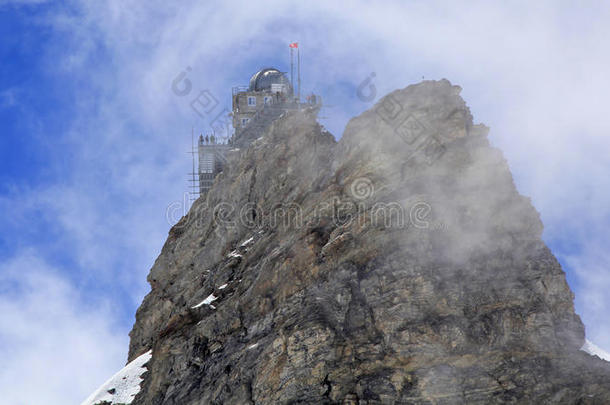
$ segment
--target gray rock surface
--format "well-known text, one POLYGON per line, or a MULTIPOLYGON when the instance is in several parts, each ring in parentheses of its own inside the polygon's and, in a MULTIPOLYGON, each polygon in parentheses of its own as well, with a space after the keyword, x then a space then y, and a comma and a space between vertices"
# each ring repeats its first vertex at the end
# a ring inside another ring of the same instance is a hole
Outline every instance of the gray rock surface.
POLYGON ((152 348, 153 352, 141 391, 133 404, 544 404, 610 404, 610 364, 578 350, 584 342, 584 328, 573 307, 573 297, 559 263, 541 240, 542 222, 528 199, 517 192, 502 152, 490 146, 484 125, 473 125, 471 113, 459 95, 460 88, 443 80, 422 82, 387 95, 371 109, 350 121, 339 143, 316 122, 315 111, 290 111, 275 121, 265 134, 246 148, 229 153, 229 168, 220 175, 206 198, 197 200, 186 217, 174 226, 148 277, 152 289, 138 310, 131 336, 129 359, 152 348))

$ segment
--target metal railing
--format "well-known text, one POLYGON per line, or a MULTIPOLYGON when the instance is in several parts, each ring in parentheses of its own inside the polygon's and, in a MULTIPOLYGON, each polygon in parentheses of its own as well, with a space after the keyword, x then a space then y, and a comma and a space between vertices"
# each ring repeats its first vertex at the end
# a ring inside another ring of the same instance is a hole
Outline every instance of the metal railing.
POLYGON ((245 92, 249 90, 249 87, 247 86, 235 86, 233 87, 232 88, 232 94, 233 96, 241 92, 245 92))

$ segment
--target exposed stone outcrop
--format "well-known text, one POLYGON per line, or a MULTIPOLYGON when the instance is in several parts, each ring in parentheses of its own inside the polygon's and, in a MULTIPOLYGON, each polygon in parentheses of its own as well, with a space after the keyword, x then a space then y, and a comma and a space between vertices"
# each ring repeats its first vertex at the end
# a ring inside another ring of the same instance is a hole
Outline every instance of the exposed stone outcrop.
POLYGON ((316 122, 314 111, 290 111, 272 124, 265 134, 246 148, 230 152, 228 169, 217 177, 214 187, 172 230, 148 278, 152 289, 140 307, 131 333, 130 360, 152 348, 153 356, 136 404, 449 404, 532 403, 601 404, 610 402, 610 364, 579 351, 584 341, 584 329, 573 307, 573 297, 559 263, 541 240, 542 224, 529 199, 518 194, 502 153, 488 144, 486 127, 473 124, 471 114, 459 94, 460 88, 444 80, 423 82, 389 94, 373 108, 350 121, 339 143, 316 122))

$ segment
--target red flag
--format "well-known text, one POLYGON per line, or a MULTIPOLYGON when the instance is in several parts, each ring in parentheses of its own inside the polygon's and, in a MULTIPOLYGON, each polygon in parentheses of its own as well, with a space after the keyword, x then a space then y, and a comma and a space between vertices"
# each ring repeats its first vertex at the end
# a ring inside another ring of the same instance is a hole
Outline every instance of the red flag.
POLYGON ((289 46, 291 48, 298 48, 298 43, 296 42, 294 43, 290 43, 289 46))

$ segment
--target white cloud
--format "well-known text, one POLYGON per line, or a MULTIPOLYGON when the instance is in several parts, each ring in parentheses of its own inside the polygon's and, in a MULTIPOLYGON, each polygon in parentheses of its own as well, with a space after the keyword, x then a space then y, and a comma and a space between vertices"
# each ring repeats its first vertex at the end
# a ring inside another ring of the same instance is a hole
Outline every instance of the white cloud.
MULTIPOLYGON (((610 219, 609 141, 610 121, 605 111, 605 98, 610 89, 606 68, 610 63, 607 48, 609 5, 584 10, 567 2, 545 1, 536 3, 516 2, 503 4, 484 2, 388 2, 383 5, 361 2, 312 2, 305 4, 276 1, 268 3, 264 10, 249 2, 227 2, 222 5, 191 2, 165 7, 160 1, 137 7, 133 2, 111 1, 86 5, 86 32, 96 32, 115 55, 116 83, 106 86, 108 91, 120 90, 108 98, 107 121, 117 114, 116 108, 127 107, 131 120, 181 135, 178 139, 157 133, 135 145, 149 154, 180 156, 180 152, 188 148, 188 129, 193 123, 200 129, 205 123, 190 110, 187 99, 180 99, 169 91, 170 81, 187 66, 193 66, 192 79, 195 88, 208 88, 226 103, 229 86, 245 82, 243 63, 253 67, 277 56, 278 45, 299 39, 303 51, 305 88, 312 86, 322 93, 338 94, 327 102, 335 105, 323 114, 331 117, 324 122, 338 137, 348 116, 371 106, 336 90, 341 82, 355 87, 374 70, 379 95, 421 79, 446 77, 465 88, 463 93, 477 120, 492 126, 490 139, 506 153, 521 192, 531 197, 547 225, 546 238, 553 241, 567 232, 580 238, 590 233, 591 226, 610 219)), ((115 166, 120 174, 112 177, 126 190, 160 190, 160 182, 148 182, 146 173, 159 173, 159 167, 149 160, 139 168, 124 161, 115 166), (133 176, 122 176, 126 169, 139 169, 133 176)), ((103 137, 132 149, 129 132, 112 122, 103 137)), ((164 178, 165 185, 180 178, 187 165, 172 164, 172 175, 164 178)), ((598 263, 598 273, 607 274, 608 261, 598 263)), ((587 243, 602 244, 603 239, 592 237, 587 243)))
MULTIPOLYGON (((610 4, 591 9, 556 1, 498 3, 437 1, 368 3, 268 1, 264 8, 253 2, 239 1, 217 3, 108 0, 99 2, 73 1, 76 12, 56 11, 47 22, 61 40, 47 53, 46 68, 69 76, 80 85, 76 98, 78 107, 68 133, 52 135, 57 148, 50 148, 49 169, 61 171, 60 181, 31 190, 16 187, 0 208, 12 207, 11 229, 27 229, 44 215, 44 220, 59 230, 52 251, 65 250, 76 265, 60 269, 88 287, 116 285, 130 292, 134 307, 146 291, 145 275, 166 236, 165 208, 171 201, 181 201, 189 166, 190 130, 204 131, 210 118, 199 118, 188 105, 198 90, 209 89, 225 107, 230 105, 230 86, 246 83, 252 70, 280 59, 287 69, 287 42, 298 40, 302 49, 304 90, 316 89, 332 107, 323 111, 325 125, 338 137, 349 117, 371 106, 355 98, 355 87, 373 71, 378 96, 417 81, 446 77, 464 88, 463 94, 477 121, 491 125, 490 139, 504 151, 522 194, 531 196, 545 223, 547 240, 572 242, 580 247, 565 260, 575 271, 577 305, 592 340, 606 349, 610 347, 609 331, 603 328, 610 303, 603 293, 610 271, 610 258, 604 254, 606 226, 610 221, 609 146, 610 116, 605 112, 610 83, 607 73, 610 4), (194 92, 183 99, 170 91, 172 80, 188 65, 194 92)), ((92 314, 61 300, 56 313, 64 312, 68 320, 61 328, 68 335, 72 327, 95 357, 103 355, 90 348, 104 341, 79 333, 82 319, 92 314)), ((23 354, 22 365, 37 364, 36 356, 23 354)), ((90 293, 97 298, 108 292, 91 288, 90 293)), ((31 237, 23 241, 24 246, 40 243, 31 237)), ((7 393, 7 380, 2 377, 0 388, 7 393)), ((121 368, 116 355, 111 371, 121 368)), ((53 277, 52 284, 70 289, 53 277)))
POLYGON ((117 312, 108 302, 90 302, 85 291, 80 291, 53 268, 36 257, 35 252, 27 252, 0 266, 0 320, 0 356, 3 360, 3 366, 0 370, 0 382, 3 403, 19 405, 42 405, 78 403, 115 371, 117 365, 126 361, 127 338, 115 323, 117 312))

